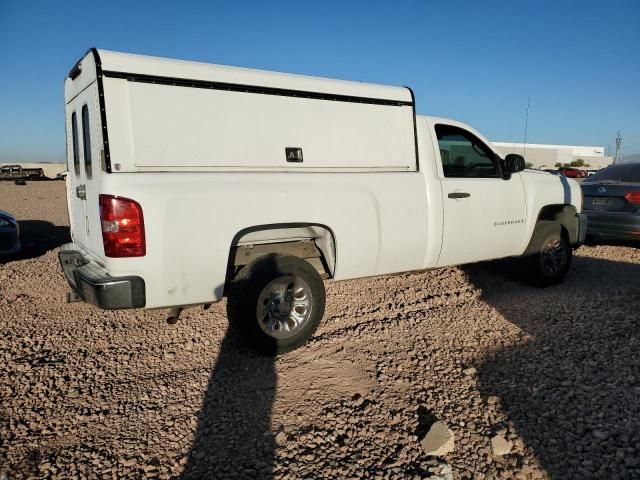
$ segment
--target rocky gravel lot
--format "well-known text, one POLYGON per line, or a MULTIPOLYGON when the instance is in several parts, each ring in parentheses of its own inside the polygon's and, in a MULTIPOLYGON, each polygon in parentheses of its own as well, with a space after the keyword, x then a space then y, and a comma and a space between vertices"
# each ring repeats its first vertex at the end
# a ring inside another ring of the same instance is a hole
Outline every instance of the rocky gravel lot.
POLYGON ((66 283, 58 267, 55 247, 68 240, 64 183, 50 182, 18 186, 0 183, 0 208, 14 213, 22 223, 25 252, 0 266, 0 478, 346 478, 447 479, 640 478, 640 249, 633 246, 581 246, 565 285, 546 289, 527 288, 516 280, 518 265, 510 261, 328 284, 327 313, 315 339, 303 348, 273 360, 249 352, 228 328, 224 302, 202 309, 186 310, 177 325, 166 325, 164 312, 104 312, 83 304, 65 304, 66 283), (435 446, 442 446, 438 456, 430 456, 435 446))

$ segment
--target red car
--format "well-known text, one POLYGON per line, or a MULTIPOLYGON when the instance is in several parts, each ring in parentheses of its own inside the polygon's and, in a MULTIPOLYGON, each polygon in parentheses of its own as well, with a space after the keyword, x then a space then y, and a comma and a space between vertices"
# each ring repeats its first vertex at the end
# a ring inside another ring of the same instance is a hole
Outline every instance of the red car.
POLYGON ((563 167, 558 170, 560 174, 570 178, 583 178, 588 176, 588 171, 577 168, 571 167, 563 167))

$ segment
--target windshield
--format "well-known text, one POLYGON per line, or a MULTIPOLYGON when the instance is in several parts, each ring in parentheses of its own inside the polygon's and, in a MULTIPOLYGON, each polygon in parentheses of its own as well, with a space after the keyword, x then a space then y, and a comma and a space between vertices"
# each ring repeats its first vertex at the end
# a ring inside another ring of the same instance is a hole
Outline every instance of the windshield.
POLYGON ((588 178, 587 183, 608 181, 619 182, 640 183, 640 163, 612 165, 600 171, 588 178))

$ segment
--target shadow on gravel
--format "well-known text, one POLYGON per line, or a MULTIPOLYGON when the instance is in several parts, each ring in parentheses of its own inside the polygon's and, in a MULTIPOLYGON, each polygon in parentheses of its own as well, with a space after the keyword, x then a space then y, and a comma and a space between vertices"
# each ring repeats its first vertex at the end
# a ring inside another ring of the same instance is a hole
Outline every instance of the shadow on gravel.
POLYGON ((240 337, 238 330, 239 321, 227 302, 227 313, 230 320, 230 325, 222 342, 219 356, 211 374, 198 418, 197 427, 187 462, 179 479, 236 479, 273 479, 273 465, 275 453, 275 435, 271 430, 271 416, 277 384, 277 376, 274 364, 275 357, 269 357, 253 352, 240 337))
POLYGON ((198 425, 186 465, 180 478, 184 479, 219 478, 253 478, 268 479, 272 478, 275 441, 270 428, 271 411, 275 396, 276 376, 273 359, 251 352, 231 330, 223 340, 219 357, 209 380, 208 386, 198 418, 198 425))
POLYGON ((572 268, 563 285, 542 289, 532 288, 512 281, 520 264, 508 260, 464 267, 472 282, 483 290, 482 298, 530 337, 520 344, 497 351, 478 367, 478 386, 483 397, 498 396, 503 411, 552 478, 640 478, 640 300, 640 265, 586 257, 574 257, 572 268))
POLYGON ((640 249, 640 239, 636 240, 631 239, 627 240, 620 240, 611 238, 599 237, 590 237, 585 241, 586 245, 593 246, 601 245, 612 246, 619 246, 640 249))
POLYGON ((59 247, 64 244, 71 242, 70 230, 68 226, 58 226, 46 221, 38 220, 19 220, 21 250, 18 254, 1 259, 5 263, 13 261, 33 258, 41 256, 49 251, 59 247))

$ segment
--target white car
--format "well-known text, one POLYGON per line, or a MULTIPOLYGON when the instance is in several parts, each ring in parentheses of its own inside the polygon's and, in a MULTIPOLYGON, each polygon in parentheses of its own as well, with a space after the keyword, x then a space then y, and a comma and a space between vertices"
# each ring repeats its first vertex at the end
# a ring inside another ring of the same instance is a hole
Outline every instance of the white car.
POLYGON ((586 224, 577 182, 535 171, 524 171, 524 159, 514 153, 503 159, 491 143, 477 131, 459 121, 416 115, 414 95, 410 88, 368 84, 126 54, 92 49, 72 68, 65 82, 69 211, 73 243, 61 248, 60 260, 74 297, 105 309, 140 308, 170 308, 169 320, 176 321, 182 308, 210 304, 229 295, 230 311, 252 344, 266 353, 281 353, 301 345, 313 334, 323 316, 325 301, 324 279, 339 280, 448 266, 512 256, 526 256, 525 268, 534 282, 547 286, 562 281, 569 268, 573 248, 584 242, 586 224))

